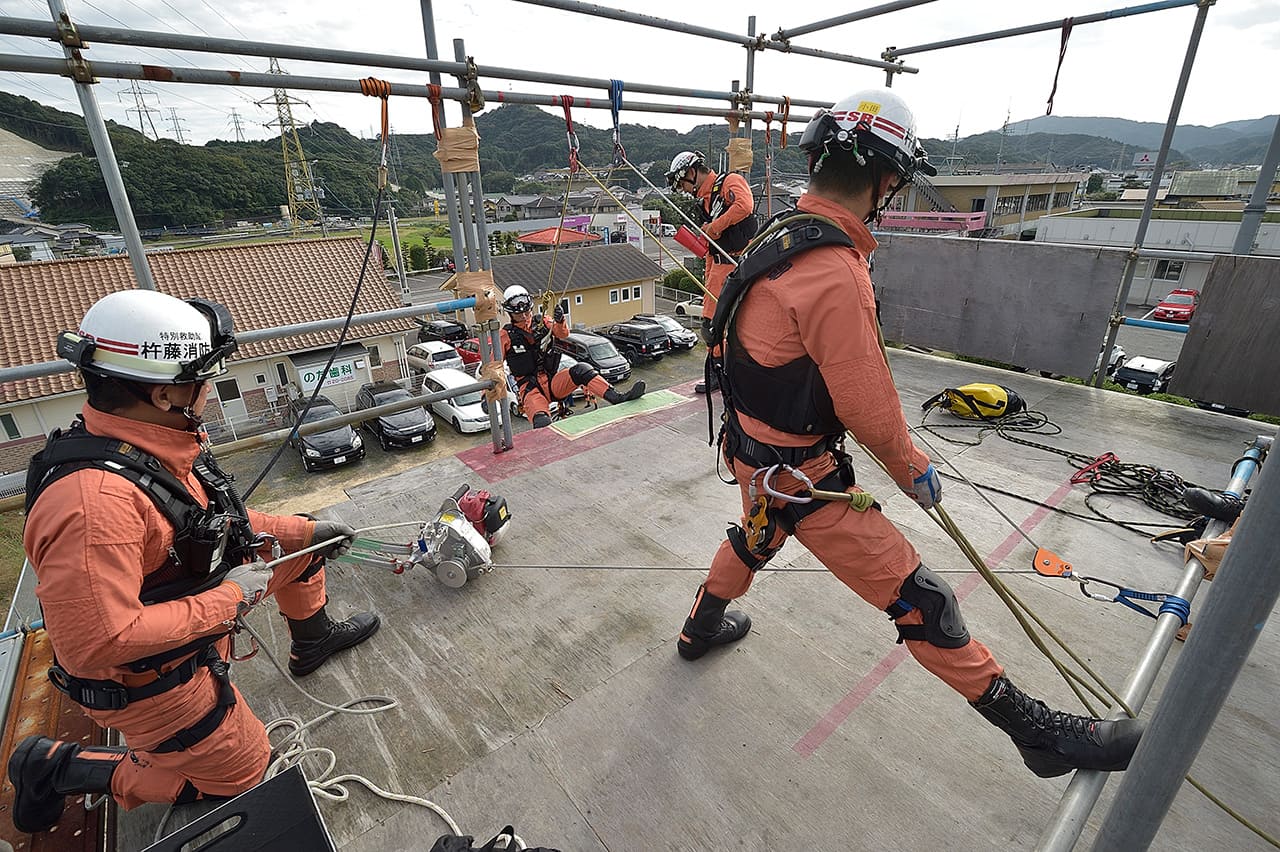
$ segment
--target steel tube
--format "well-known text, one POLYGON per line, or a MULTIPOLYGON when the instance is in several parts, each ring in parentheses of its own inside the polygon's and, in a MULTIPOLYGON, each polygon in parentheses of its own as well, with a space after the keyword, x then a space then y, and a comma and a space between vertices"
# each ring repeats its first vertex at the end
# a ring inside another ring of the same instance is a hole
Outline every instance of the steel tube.
MULTIPOLYGON (((82 62, 79 48, 63 44, 63 51, 66 58, 64 66, 75 81, 75 90, 81 106, 86 126, 115 215, 127 248, 130 264, 139 288, 152 290, 156 288, 117 159, 91 83, 76 78, 70 71, 72 66, 82 62)), ((64 0, 48 0, 48 6, 54 19, 70 26, 70 19, 64 0)))
POLYGON ((617 20, 738 44, 753 49, 769 49, 908 73, 918 73, 918 69, 883 61, 772 42, 756 37, 751 37, 632 12, 571 0, 515 0, 523 3, 617 20))
MULTIPOLYGON (((1120 323, 1114 319, 1122 316, 1132 285, 1138 254, 1147 233, 1159 188, 1160 179, 1166 163, 1183 101, 1209 9, 1209 3, 1199 6, 1191 33, 1160 146, 1153 169, 1153 174, 1134 238, 1133 247, 1127 260, 1112 311, 1113 320, 1109 327, 1103 351, 1110 352, 1114 346, 1119 333, 1120 323)), ((1093 387, 1101 387, 1105 377, 1105 370, 1098 370, 1093 387)), ((1167 0, 1167 2, 1186 4, 1186 0, 1167 0)))
POLYGON ((1198 617, 1096 838, 1095 851, 1148 849, 1186 776, 1280 596, 1280 572, 1276 571, 1274 532, 1280 525, 1280 477, 1264 475, 1249 501, 1249 510, 1242 515, 1213 583, 1212 591, 1198 617))
MULTIPOLYGON (((194 36, 165 32, 86 25, 76 27, 84 40, 96 43, 222 54, 235 54, 282 59, 428 72, 437 76, 442 73, 457 74, 466 70, 461 63, 414 57, 202 36, 194 36)), ((609 79, 510 68, 488 65, 477 65, 477 71, 482 77, 609 90, 609 79)), ((732 93, 693 88, 627 82, 628 92, 719 101, 732 97, 732 93)), ((47 21, 18 18, 0 18, 0 34, 26 36, 57 41, 57 28, 47 21)), ((830 103, 792 98, 792 106, 827 107, 830 103)), ((758 101, 781 104, 785 101, 781 96, 759 96, 758 101)))
POLYGON ((854 21, 861 20, 896 11, 930 3, 936 0, 898 0, 881 5, 789 29, 779 29, 771 38, 775 41, 785 41, 791 38, 854 21))
MULTIPOLYGON (((887 48, 882 55, 896 57, 957 46, 978 43, 1045 31, 1061 29, 1064 21, 1060 19, 1042 23, 901 48, 893 47, 887 48)), ((1071 18, 1073 27, 1085 24, 1093 23, 1198 4, 1202 0, 1162 0, 1157 2, 1071 18)))
MULTIPOLYGON (((753 99, 755 56, 755 50, 747 50, 745 77, 745 89, 748 98, 747 105, 749 112, 753 99)), ((754 39, 756 33, 756 16, 748 16, 748 35, 754 39)), ((749 114, 744 123, 746 138, 751 140, 751 120, 749 114)), ((748 173, 748 182, 751 175, 748 173)))
POLYGON ((1276 127, 1263 161, 1255 188, 1243 212, 1240 227, 1233 245, 1232 253, 1238 255, 1248 255, 1252 253, 1254 241, 1267 208, 1267 202, 1280 160, 1280 119, 1277 119, 1276 127))
MULTIPOLYGON (((1037 852, 1072 852, 1090 814, 1110 776, 1108 772, 1076 771, 1037 845, 1037 852)), ((1174 613, 1161 613, 1144 651, 1119 696, 1136 713, 1141 710, 1181 626, 1181 620, 1174 613)), ((1204 566, 1197 558, 1190 558, 1174 594, 1190 602, 1203 581, 1204 566)), ((1236 464, 1227 489, 1241 494, 1256 470, 1256 465, 1236 464)), ((1256 462, 1264 457, 1271 444, 1271 438, 1259 436, 1245 455, 1256 462)), ((1215 536, 1226 530, 1227 525, 1220 521, 1210 521, 1204 533, 1205 537, 1215 536)), ((1115 708, 1108 718, 1123 718, 1127 715, 1122 708, 1115 708)))
POLYGON ((1184 334, 1188 333, 1189 328, 1188 324, 1182 324, 1149 320, 1137 318, 1124 317, 1120 324, 1151 329, 1170 331, 1177 333, 1184 334))

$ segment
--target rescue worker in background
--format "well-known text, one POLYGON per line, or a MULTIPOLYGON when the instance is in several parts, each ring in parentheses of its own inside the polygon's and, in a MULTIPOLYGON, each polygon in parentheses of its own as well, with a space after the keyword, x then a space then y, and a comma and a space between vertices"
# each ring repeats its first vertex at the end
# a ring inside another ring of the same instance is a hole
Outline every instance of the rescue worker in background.
POLYGON ((613 405, 640 398, 646 389, 643 381, 636 381, 625 395, 620 393, 588 363, 579 362, 567 369, 559 370, 560 354, 552 345, 553 338, 564 339, 569 335, 569 327, 562 307, 557 304, 550 319, 541 314, 534 320, 532 299, 527 289, 520 285, 513 285, 503 292, 503 306, 512 320, 501 329, 501 341, 508 371, 516 378, 520 402, 526 415, 535 429, 551 425, 550 400, 566 400, 579 386, 613 405))
POLYGON ((28 472, 28 508, 23 545, 38 578, 36 591, 56 661, 49 678, 100 726, 120 730, 129 748, 93 747, 31 735, 18 744, 7 765, 15 790, 14 825, 23 832, 42 832, 56 825, 68 794, 109 793, 127 810, 147 802, 189 802, 204 797, 231 797, 261 781, 271 753, 266 731, 227 676, 230 633, 238 615, 272 594, 292 636, 289 667, 294 675, 308 675, 333 654, 362 642, 379 629, 379 617, 367 612, 337 623, 327 615, 324 559, 346 552, 356 532, 345 523, 264 514, 246 508, 211 454, 201 423, 211 384, 236 346, 230 314, 224 306, 198 299, 185 301, 155 291, 127 290, 107 294, 88 309, 76 334, 61 333, 57 351, 79 367, 89 396, 78 421, 65 431, 57 429, 28 472), (275 542, 285 554, 334 538, 340 539, 322 550, 267 568, 275 542))
MULTIPOLYGON (((754 199, 747 179, 740 173, 730 172, 721 177, 708 167, 703 153, 695 151, 684 151, 674 157, 666 176, 669 188, 694 195, 698 202, 702 231, 713 241, 731 255, 738 256, 755 235, 757 226, 754 214, 754 199)), ((703 297, 702 320, 704 338, 725 280, 735 265, 714 246, 710 246, 705 261, 704 285, 713 298, 703 297)), ((697 394, 717 390, 716 372, 712 371, 710 381, 699 383, 694 387, 697 394)), ((713 357, 720 357, 718 349, 711 352, 713 357)))
POLYGON ((801 140, 811 178, 790 226, 785 222, 763 233, 725 289, 723 310, 738 309, 725 330, 723 455, 742 491, 744 525, 731 527, 714 558, 677 642, 680 655, 692 661, 714 647, 741 640, 750 629, 750 618, 726 607, 747 591, 756 573, 792 534, 844 584, 895 622, 902 642, 919 663, 968 700, 980 714, 1011 737, 1029 769, 1044 778, 1079 769, 1118 771, 1126 767, 1143 730, 1137 720, 1106 721, 1056 712, 1013 685, 987 647, 969 635, 951 587, 922 563, 917 551, 869 498, 860 508, 848 502, 788 503, 766 495, 763 514, 750 489, 760 495, 768 467, 779 466, 769 485, 792 495, 808 487, 790 473, 798 469, 820 490, 854 492, 852 462, 842 448, 846 429, 884 464, 900 490, 926 510, 941 501, 941 482, 928 456, 912 443, 882 347, 866 260, 877 244, 867 226, 918 172, 934 173, 917 141, 913 116, 901 98, 886 89, 867 89, 849 97, 812 119, 801 140))

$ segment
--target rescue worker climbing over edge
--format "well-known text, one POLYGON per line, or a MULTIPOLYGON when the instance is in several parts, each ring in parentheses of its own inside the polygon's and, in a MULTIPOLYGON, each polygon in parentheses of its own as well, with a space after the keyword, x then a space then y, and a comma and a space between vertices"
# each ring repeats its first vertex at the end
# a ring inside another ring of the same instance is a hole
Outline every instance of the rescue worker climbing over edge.
POLYGON ((711 331, 724 341, 722 453, 742 492, 743 526, 733 525, 715 556, 677 642, 680 656, 695 660, 713 647, 741 640, 750 629, 750 618, 726 606, 749 589, 755 574, 792 534, 841 581, 896 623, 899 639, 920 664, 959 693, 986 719, 1011 737, 1028 768, 1046 778, 1076 769, 1119 770, 1126 768, 1143 730, 1137 720, 1105 721, 1055 711, 1014 686, 986 646, 970 636, 951 587, 921 562, 919 554, 868 495, 856 501, 785 502, 767 491, 792 495, 810 489, 857 493, 851 459, 842 447, 847 429, 883 463, 900 489, 926 510, 941 501, 941 482, 929 459, 911 440, 882 346, 866 259, 877 244, 866 226, 917 172, 934 173, 916 139, 914 119, 904 102, 889 90, 873 89, 856 93, 813 118, 800 143, 807 156, 811 183, 794 211, 767 227, 727 283, 711 331))
POLYGON ((503 306, 512 319, 501 331, 501 342, 508 369, 515 378, 524 412, 535 429, 550 426, 550 400, 566 400, 578 386, 614 405, 640 398, 645 391, 645 383, 637 380, 626 394, 620 393, 589 364, 580 362, 567 369, 559 370, 560 353, 552 347, 553 338, 564 339, 570 332, 562 307, 557 304, 550 319, 540 314, 535 321, 531 296, 525 286, 513 285, 504 291, 503 306))
POLYGON ((247 509, 209 450, 201 423, 212 379, 226 371, 225 361, 236 348, 230 312, 219 304, 197 299, 185 301, 155 291, 129 290, 109 293, 90 307, 76 333, 62 332, 57 351, 80 369, 89 397, 76 424, 54 433, 28 469, 24 546, 39 581, 36 589, 56 661, 49 678, 99 725, 120 730, 129 748, 87 747, 33 735, 21 741, 8 760, 8 774, 15 788, 14 825, 23 832, 45 831, 57 824, 67 794, 109 792, 126 809, 148 802, 184 802, 239 794, 261 781, 271 753, 266 731, 229 678, 230 632, 238 615, 273 594, 292 638, 289 667, 295 675, 309 674, 335 653, 364 641, 380 627, 377 615, 367 612, 337 623, 327 615, 324 558, 338 555, 353 542, 355 531, 344 523, 269 515, 247 509), (266 569, 276 544, 285 553, 338 537, 325 549, 266 569))
MULTIPOLYGON (((757 226, 754 214, 754 199, 747 179, 740 173, 732 172, 719 176, 707 166, 704 155, 696 151, 684 151, 674 157, 666 176, 669 188, 694 195, 699 202, 697 207, 703 232, 731 255, 738 256, 755 235, 757 226)), ((703 298, 702 325, 705 339, 723 284, 734 265, 712 245, 706 256, 704 284, 714 298, 703 298)), ((695 386, 695 392, 704 393, 718 389, 716 373, 712 372, 707 380, 695 386)), ((712 356, 717 359, 721 353, 707 341, 712 356)))

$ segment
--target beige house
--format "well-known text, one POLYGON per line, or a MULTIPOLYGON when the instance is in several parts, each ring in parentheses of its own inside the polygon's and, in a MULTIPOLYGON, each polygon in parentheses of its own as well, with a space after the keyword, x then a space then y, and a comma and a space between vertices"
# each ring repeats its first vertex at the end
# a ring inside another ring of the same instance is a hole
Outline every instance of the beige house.
MULTIPOLYGON (((365 245, 355 237, 177 251, 147 255, 158 289, 181 298, 204 297, 227 305, 240 332, 345 316, 360 271, 365 245)), ((0 315, 5 316, 5 334, 0 337, 0 368, 56 361, 55 335, 73 328, 90 305, 107 293, 137 286, 127 257, 99 257, 0 266, 0 315)), ((339 335, 335 330, 242 344, 229 363, 229 372, 215 381, 206 417, 215 440, 279 426, 289 395, 312 391, 339 335)), ((85 400, 78 374, 67 372, 0 384, 0 473, 24 469, 50 430, 71 423, 85 400)), ((417 327, 410 319, 353 326, 333 362, 322 392, 343 409, 350 408, 360 384, 405 376, 404 333, 417 327)), ((381 275, 366 275, 355 313, 369 313, 401 306, 381 275)))
MULTIPOLYGON (((1018 238, 1028 225, 1043 215, 1070 211, 1077 192, 1081 191, 1089 176, 1084 172, 1038 174, 968 174, 940 175, 929 179, 943 200, 960 213, 987 213, 984 236, 1018 238)), ((901 190, 901 203, 895 203, 893 208, 907 211, 931 211, 936 209, 933 200, 913 184, 901 190)))
POLYGON ((547 290, 554 291, 553 303, 559 301, 574 328, 592 328, 628 319, 636 313, 653 313, 655 303, 655 281, 663 275, 661 267, 631 244, 612 244, 533 252, 491 258, 495 282, 503 290, 517 284, 525 286, 536 300, 547 290))

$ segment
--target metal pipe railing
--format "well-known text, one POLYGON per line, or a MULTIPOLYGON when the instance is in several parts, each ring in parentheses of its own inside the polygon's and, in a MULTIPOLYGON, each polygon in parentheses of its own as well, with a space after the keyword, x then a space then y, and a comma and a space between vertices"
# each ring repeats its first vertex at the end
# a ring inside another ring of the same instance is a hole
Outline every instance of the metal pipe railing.
MULTIPOLYGON (((277 74, 196 68, 188 68, 101 61, 86 62, 82 63, 85 71, 95 77, 142 80, 156 82, 238 86, 254 88, 281 88, 281 77, 277 74)), ((0 54, 0 70, 74 77, 78 73, 68 62, 55 58, 0 54)), ((358 79, 288 75, 288 89, 359 94, 361 90, 358 79)), ((624 110, 639 112, 703 116, 721 118, 735 113, 731 110, 689 105, 636 102, 624 103, 624 110)), ((560 107, 562 102, 560 95, 549 95, 488 90, 481 92, 487 101, 560 107)), ((429 93, 425 85, 392 81, 390 94, 398 96, 427 98, 429 93)), ((574 108, 611 109, 608 99, 574 98, 574 108)), ((441 96, 446 99, 467 102, 471 94, 466 89, 442 87, 441 96)), ((807 122, 811 116, 793 116, 793 122, 807 122)), ((764 120, 764 112, 752 112, 751 117, 764 120)))
POLYGON ((893 72, 918 73, 918 69, 898 63, 843 54, 768 41, 761 36, 753 37, 684 23, 642 14, 571 0, 515 0, 527 4, 586 14, 595 17, 600 17, 738 44, 751 49, 768 49, 878 68, 893 72))
MULTIPOLYGON (((440 74, 459 74, 467 72, 465 62, 440 60, 430 54, 426 58, 234 39, 92 25, 77 24, 77 30, 84 41, 94 43, 218 54, 229 54, 425 72, 436 75, 432 82, 437 83, 440 74)), ((484 65, 476 65, 477 74, 487 78, 601 89, 607 92, 611 83, 608 79, 484 65)), ((627 92, 717 101, 732 99, 734 92, 627 82, 627 92)), ((0 17, 0 34, 32 37, 59 41, 59 32, 52 23, 36 19, 0 17)), ((831 103, 791 98, 792 106, 829 107, 831 103)), ((755 100, 782 105, 784 97, 761 95, 755 100)))
MULTIPOLYGON (((1063 29, 1064 19, 1057 19, 1052 21, 907 47, 889 47, 883 52, 883 56, 896 58, 907 55, 1040 32, 1063 29)), ((1157 2, 1098 13, 1073 17, 1069 20, 1074 28, 1081 25, 1199 4, 1204 0, 1161 0, 1157 2)))
MULTIPOLYGON (((1036 852, 1071 852, 1084 828, 1090 814, 1109 778, 1110 773, 1081 770, 1074 774, 1039 842, 1036 852)), ((1178 614, 1163 611, 1157 618, 1155 627, 1141 656, 1120 693, 1120 698, 1136 713, 1141 710, 1154 685, 1157 676, 1182 624, 1178 614)), ((1270 437, 1259 436, 1245 454, 1248 463, 1243 461, 1235 463, 1227 490, 1241 495, 1273 441, 1270 437)), ((1174 594, 1190 602, 1204 579, 1204 565, 1194 557, 1187 560, 1182 576, 1174 594)), ((1204 537, 1213 537, 1224 531, 1228 525, 1220 521, 1212 521, 1206 526, 1204 537)), ((1116 707, 1108 718, 1118 719, 1128 716, 1122 708, 1116 707)))
POLYGON ((870 18, 891 12, 926 4, 937 0, 896 0, 896 1, 830 18, 790 29, 781 28, 771 37, 773 41, 785 42, 794 37, 851 22, 870 18))

